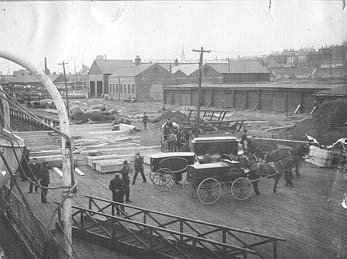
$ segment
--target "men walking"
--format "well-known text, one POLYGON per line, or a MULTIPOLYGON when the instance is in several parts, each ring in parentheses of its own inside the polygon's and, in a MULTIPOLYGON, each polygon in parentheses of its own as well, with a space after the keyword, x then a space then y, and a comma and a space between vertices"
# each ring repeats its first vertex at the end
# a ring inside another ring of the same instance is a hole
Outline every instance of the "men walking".
POLYGON ((134 165, 135 169, 135 173, 133 179, 133 185, 135 184, 138 173, 140 172, 143 180, 143 183, 146 183, 146 178, 144 174, 143 161, 143 157, 140 156, 140 153, 136 153, 135 158, 135 163, 134 165))
POLYGON ((129 175, 130 169, 127 161, 126 159, 123 163, 123 167, 121 171, 122 175, 123 183, 124 183, 125 201, 131 203, 129 202, 133 202, 129 199, 130 195, 130 180, 129 175))
POLYGON ((44 162, 41 169, 41 175, 40 184, 42 188, 41 189, 41 202, 43 203, 47 203, 47 196, 48 190, 47 188, 50 182, 50 178, 49 173, 47 166, 48 162, 44 162))
MULTIPOLYGON (((29 193, 32 193, 33 191, 34 183, 38 183, 39 176, 40 172, 40 166, 37 162, 37 159, 35 158, 34 157, 32 163, 29 164, 29 169, 28 176, 30 180, 29 191, 29 193)), ((39 191, 38 190, 38 185, 35 185, 35 192, 39 191)))
POLYGON ((146 130, 147 129, 148 117, 146 113, 147 112, 144 112, 143 121, 144 129, 146 130))
MULTIPOLYGON (((123 181, 120 177, 120 173, 118 172, 116 173, 115 174, 115 178, 110 181, 109 186, 110 191, 111 189, 112 195, 112 200, 116 202, 123 203, 124 201, 124 185, 123 181)), ((124 206, 120 205, 116 205, 117 216, 121 215, 121 211, 125 213, 124 206)))

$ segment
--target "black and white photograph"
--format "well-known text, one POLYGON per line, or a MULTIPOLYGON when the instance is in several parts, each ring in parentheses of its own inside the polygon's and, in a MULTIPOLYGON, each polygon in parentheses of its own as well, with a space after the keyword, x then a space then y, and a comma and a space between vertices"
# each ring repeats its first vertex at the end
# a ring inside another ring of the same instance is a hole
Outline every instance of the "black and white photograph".
POLYGON ((141 1, 7 0, 0 3, 0 259, 317 259, 347 259, 347 15, 346 0, 271 0, 141 1))

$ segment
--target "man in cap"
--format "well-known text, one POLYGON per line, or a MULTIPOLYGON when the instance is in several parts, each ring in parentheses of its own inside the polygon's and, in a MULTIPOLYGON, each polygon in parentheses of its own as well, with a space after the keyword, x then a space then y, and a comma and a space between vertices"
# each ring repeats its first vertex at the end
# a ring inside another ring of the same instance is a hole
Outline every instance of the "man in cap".
POLYGON ((48 190, 47 188, 50 182, 50 178, 48 168, 47 166, 48 162, 43 162, 40 175, 40 184, 42 188, 41 189, 41 202, 43 203, 47 203, 47 194, 48 190))
POLYGON ((133 185, 135 184, 138 173, 140 172, 143 180, 143 183, 146 183, 146 178, 144 174, 143 161, 143 157, 140 156, 140 153, 136 153, 135 157, 135 161, 134 165, 135 169, 135 173, 133 179, 133 185))
MULTIPOLYGON (((123 197, 124 199, 124 185, 123 181, 120 177, 120 172, 116 172, 118 173, 115 173, 115 178, 110 181, 109 186, 110 191, 111 189, 112 195, 112 200, 116 202, 122 203, 124 202, 123 197)), ((125 212, 124 207, 125 206, 120 205, 116 205, 117 215, 121 215, 121 211, 125 212)))
MULTIPOLYGON (((40 171, 40 164, 37 163, 37 159, 35 158, 34 157, 32 161, 29 165, 29 171, 28 175, 30 182, 29 189, 29 193, 31 193, 33 192, 33 188, 35 183, 37 184, 38 182, 40 171)), ((35 185, 35 192, 39 191, 38 190, 38 185, 35 185)))
POLYGON ((129 174, 130 170, 129 165, 127 160, 126 159, 123 163, 123 167, 121 171, 122 175, 122 177, 124 185, 124 189, 125 201, 131 203, 129 202, 133 202, 129 199, 130 195, 130 181, 129 174))

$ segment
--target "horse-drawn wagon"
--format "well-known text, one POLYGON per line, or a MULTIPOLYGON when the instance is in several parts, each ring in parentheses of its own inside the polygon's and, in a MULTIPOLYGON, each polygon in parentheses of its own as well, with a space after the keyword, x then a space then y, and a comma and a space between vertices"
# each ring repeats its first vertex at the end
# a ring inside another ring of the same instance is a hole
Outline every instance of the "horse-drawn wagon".
POLYGON ((248 179, 247 170, 240 167, 239 162, 235 161, 225 160, 222 161, 211 163, 188 165, 187 168, 187 181, 191 183, 193 187, 193 191, 201 202, 207 204, 213 204, 220 198, 222 191, 231 193, 234 198, 238 200, 244 200, 250 197, 252 193, 252 182, 248 179))

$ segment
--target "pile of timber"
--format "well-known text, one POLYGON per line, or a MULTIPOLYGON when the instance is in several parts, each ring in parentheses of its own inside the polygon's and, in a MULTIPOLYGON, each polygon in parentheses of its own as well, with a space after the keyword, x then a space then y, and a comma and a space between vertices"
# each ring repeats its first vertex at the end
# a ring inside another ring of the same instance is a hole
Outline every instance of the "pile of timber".
POLYGON ((312 146, 312 144, 309 148, 309 157, 305 159, 305 161, 314 165, 321 167, 332 167, 333 152, 328 150, 319 148, 320 147, 312 146))

